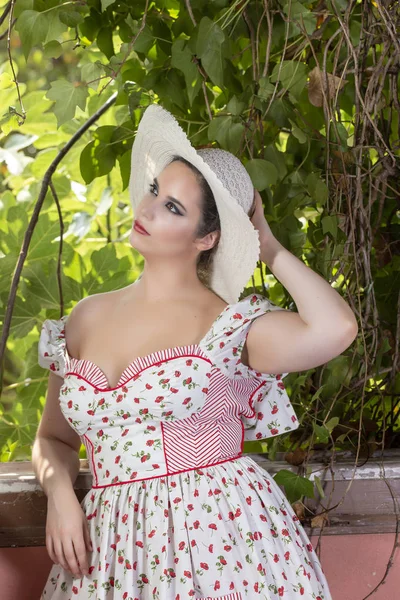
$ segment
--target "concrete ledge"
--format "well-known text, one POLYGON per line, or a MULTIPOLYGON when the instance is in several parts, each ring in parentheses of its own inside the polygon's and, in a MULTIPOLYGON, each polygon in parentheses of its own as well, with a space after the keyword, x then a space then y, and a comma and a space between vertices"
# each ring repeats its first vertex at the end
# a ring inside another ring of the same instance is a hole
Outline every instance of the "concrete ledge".
MULTIPOLYGON (((321 534, 321 528, 311 527, 311 517, 329 508, 328 521, 322 529, 322 535, 331 535, 395 533, 400 512, 400 450, 385 451, 383 461, 379 454, 375 455, 359 467, 354 467, 354 456, 342 454, 332 468, 327 466, 323 456, 316 453, 307 468, 311 469, 310 480, 319 477, 326 497, 321 499, 315 486, 315 499, 305 499, 305 519, 299 519, 308 536, 321 534)), ((47 498, 37 481, 30 460, 0 464, 0 547, 44 546, 47 505, 47 498)), ((300 475, 304 475, 304 467, 293 467, 283 460, 283 453, 277 453, 277 460, 271 461, 264 455, 248 454, 273 477, 281 469, 289 470, 300 475)), ((80 459, 81 469, 74 486, 77 498, 81 501, 91 488, 92 479, 87 459, 80 459)))

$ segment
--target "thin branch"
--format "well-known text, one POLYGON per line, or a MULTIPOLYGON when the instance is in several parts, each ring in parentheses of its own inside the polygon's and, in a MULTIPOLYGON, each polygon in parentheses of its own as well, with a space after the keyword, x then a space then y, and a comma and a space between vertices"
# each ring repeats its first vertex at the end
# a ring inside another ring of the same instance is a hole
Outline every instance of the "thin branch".
POLYGON ((83 135, 90 127, 103 114, 113 105, 117 97, 116 91, 78 130, 71 138, 64 147, 57 155, 47 170, 43 178, 41 189, 25 234, 22 246, 11 284, 10 292, 4 317, 3 328, 0 344, 0 398, 3 386, 4 356, 11 323, 18 285, 25 260, 27 256, 30 244, 47 191, 51 181, 51 178, 59 164, 73 146, 83 135))

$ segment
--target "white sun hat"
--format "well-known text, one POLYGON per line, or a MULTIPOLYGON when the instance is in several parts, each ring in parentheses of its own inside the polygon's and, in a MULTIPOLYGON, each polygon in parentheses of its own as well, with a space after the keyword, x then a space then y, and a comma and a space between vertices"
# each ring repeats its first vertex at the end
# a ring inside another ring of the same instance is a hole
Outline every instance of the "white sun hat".
POLYGON ((236 303, 253 274, 259 259, 260 245, 259 236, 248 215, 253 204, 254 196, 254 187, 247 171, 239 159, 228 151, 217 148, 203 148, 196 150, 192 145, 175 117, 168 111, 158 104, 151 104, 145 110, 140 121, 132 148, 130 180, 129 185, 130 198, 134 214, 144 195, 148 192, 150 184, 169 163, 174 155, 179 155, 187 160, 201 172, 212 190, 219 214, 221 229, 220 239, 213 257, 209 284, 212 290, 229 304, 236 303))

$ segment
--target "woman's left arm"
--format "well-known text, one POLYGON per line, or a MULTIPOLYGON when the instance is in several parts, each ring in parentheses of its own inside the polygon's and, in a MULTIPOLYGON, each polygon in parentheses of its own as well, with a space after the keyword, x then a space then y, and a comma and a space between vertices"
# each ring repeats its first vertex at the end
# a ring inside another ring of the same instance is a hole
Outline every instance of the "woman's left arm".
POLYGON ((255 319, 247 336, 247 355, 249 365, 260 372, 275 374, 303 371, 324 364, 344 351, 357 337, 358 325, 353 311, 336 290, 326 281, 285 248, 273 235, 265 219, 261 198, 256 191, 256 208, 251 220, 259 234, 261 247, 260 252, 260 260, 267 264, 272 273, 289 292, 296 304, 298 312, 275 310, 255 319))

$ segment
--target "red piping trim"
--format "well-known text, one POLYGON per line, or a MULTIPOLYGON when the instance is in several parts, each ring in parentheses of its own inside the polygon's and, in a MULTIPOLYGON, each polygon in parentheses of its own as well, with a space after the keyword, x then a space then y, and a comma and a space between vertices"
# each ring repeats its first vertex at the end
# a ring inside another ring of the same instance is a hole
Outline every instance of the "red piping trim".
MULTIPOLYGON (((185 354, 159 360, 158 360, 151 364, 138 371, 127 380, 113 388, 100 388, 95 385, 88 380, 80 374, 74 371, 68 371, 64 375, 65 378, 68 375, 75 375, 80 379, 84 381, 89 385, 95 389, 103 393, 117 390, 121 388, 144 371, 156 365, 178 359, 185 358, 195 358, 203 360, 213 365, 212 361, 207 357, 203 357, 197 354, 185 354)), ((103 377, 106 379, 105 375, 100 368, 96 364, 91 361, 87 359, 73 359, 75 360, 84 363, 86 362, 96 367, 103 377)), ((126 367, 125 371, 137 361, 136 360, 126 367)))

